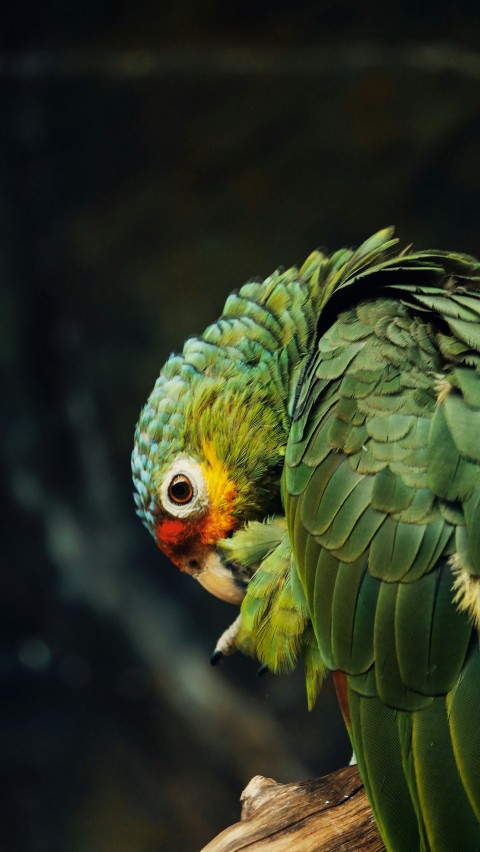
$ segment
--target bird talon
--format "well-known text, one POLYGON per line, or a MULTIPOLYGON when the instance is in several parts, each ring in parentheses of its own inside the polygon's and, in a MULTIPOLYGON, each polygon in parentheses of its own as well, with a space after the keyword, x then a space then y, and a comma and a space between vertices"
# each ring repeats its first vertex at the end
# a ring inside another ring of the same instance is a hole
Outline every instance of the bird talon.
POLYGON ((238 615, 234 622, 222 633, 217 642, 214 650, 210 658, 210 663, 214 666, 221 662, 223 657, 231 655, 236 652, 236 640, 241 624, 241 615, 238 615))

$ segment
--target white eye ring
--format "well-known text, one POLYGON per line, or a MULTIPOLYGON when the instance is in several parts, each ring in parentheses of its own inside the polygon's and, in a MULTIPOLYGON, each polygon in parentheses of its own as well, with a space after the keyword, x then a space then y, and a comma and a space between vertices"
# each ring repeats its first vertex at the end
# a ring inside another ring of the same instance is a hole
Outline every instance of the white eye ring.
POLYGON ((208 494, 207 487, 202 470, 197 462, 190 458, 178 458, 165 474, 160 491, 160 495, 163 507, 167 512, 175 517, 185 518, 198 513, 205 509, 208 503, 208 494))

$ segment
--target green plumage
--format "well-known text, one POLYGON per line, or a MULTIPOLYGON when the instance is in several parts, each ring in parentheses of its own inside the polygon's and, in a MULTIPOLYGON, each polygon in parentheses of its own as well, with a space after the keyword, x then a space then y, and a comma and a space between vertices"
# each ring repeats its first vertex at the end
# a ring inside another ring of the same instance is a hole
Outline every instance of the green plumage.
POLYGON ((301 269, 276 273, 264 283, 251 282, 227 300, 223 317, 168 362, 140 419, 133 461, 139 511, 153 535, 168 513, 157 497, 173 459, 187 455, 202 465, 204 443, 209 442, 237 488, 230 534, 212 546, 233 578, 254 572, 242 604, 242 624, 236 639, 237 647, 255 655, 273 671, 290 671, 299 659, 305 664, 309 705, 313 704, 327 669, 345 673, 349 705, 348 725, 359 766, 382 835, 388 850, 480 850, 480 658, 478 628, 480 620, 480 263, 467 256, 439 251, 398 253, 391 229, 374 235, 355 251, 342 250, 329 257, 314 252, 301 269))
POLYGON ((320 314, 320 338, 305 372, 287 446, 285 503, 288 517, 296 506, 303 523, 300 549, 291 528, 293 550, 322 655, 329 668, 346 672, 349 692, 352 740, 384 840, 391 850, 480 850, 480 779, 478 738, 480 677, 478 635, 474 625, 479 616, 480 552, 480 266, 472 259, 441 253, 420 253, 384 260, 343 285, 343 304, 330 326, 323 330, 320 314), (323 549, 310 560, 305 533, 323 549), (347 287, 351 293, 351 306, 345 308, 347 287))

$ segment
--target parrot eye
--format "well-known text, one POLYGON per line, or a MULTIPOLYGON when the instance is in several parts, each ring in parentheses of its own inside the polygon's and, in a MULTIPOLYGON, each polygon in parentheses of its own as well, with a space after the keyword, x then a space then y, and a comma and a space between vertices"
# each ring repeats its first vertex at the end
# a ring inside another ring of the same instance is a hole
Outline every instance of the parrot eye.
POLYGON ((208 505, 208 491, 203 472, 198 462, 186 456, 181 456, 173 463, 164 476, 160 491, 160 497, 162 505, 167 512, 177 518, 187 518, 205 510, 208 505))
POLYGON ((171 481, 168 487, 168 496, 172 502, 178 505, 184 505, 190 503, 194 495, 194 490, 190 480, 185 474, 177 474, 171 481))

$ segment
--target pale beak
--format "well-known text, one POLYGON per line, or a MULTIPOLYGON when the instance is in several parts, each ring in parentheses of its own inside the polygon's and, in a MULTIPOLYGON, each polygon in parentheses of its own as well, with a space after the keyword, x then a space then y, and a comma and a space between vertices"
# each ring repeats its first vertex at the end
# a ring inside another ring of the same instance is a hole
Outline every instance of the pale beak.
POLYGON ((231 562, 224 563, 221 557, 217 551, 213 550, 206 556, 200 571, 194 575, 200 584, 209 592, 215 596, 226 602, 239 605, 242 601, 245 595, 246 584, 245 579, 235 572, 235 569, 231 562))
POLYGON ((226 559, 222 554, 212 548, 212 549, 202 553, 200 558, 189 558, 179 565, 182 571, 191 575, 210 593, 226 602, 239 605, 243 600, 248 582, 254 570, 246 568, 226 559))

